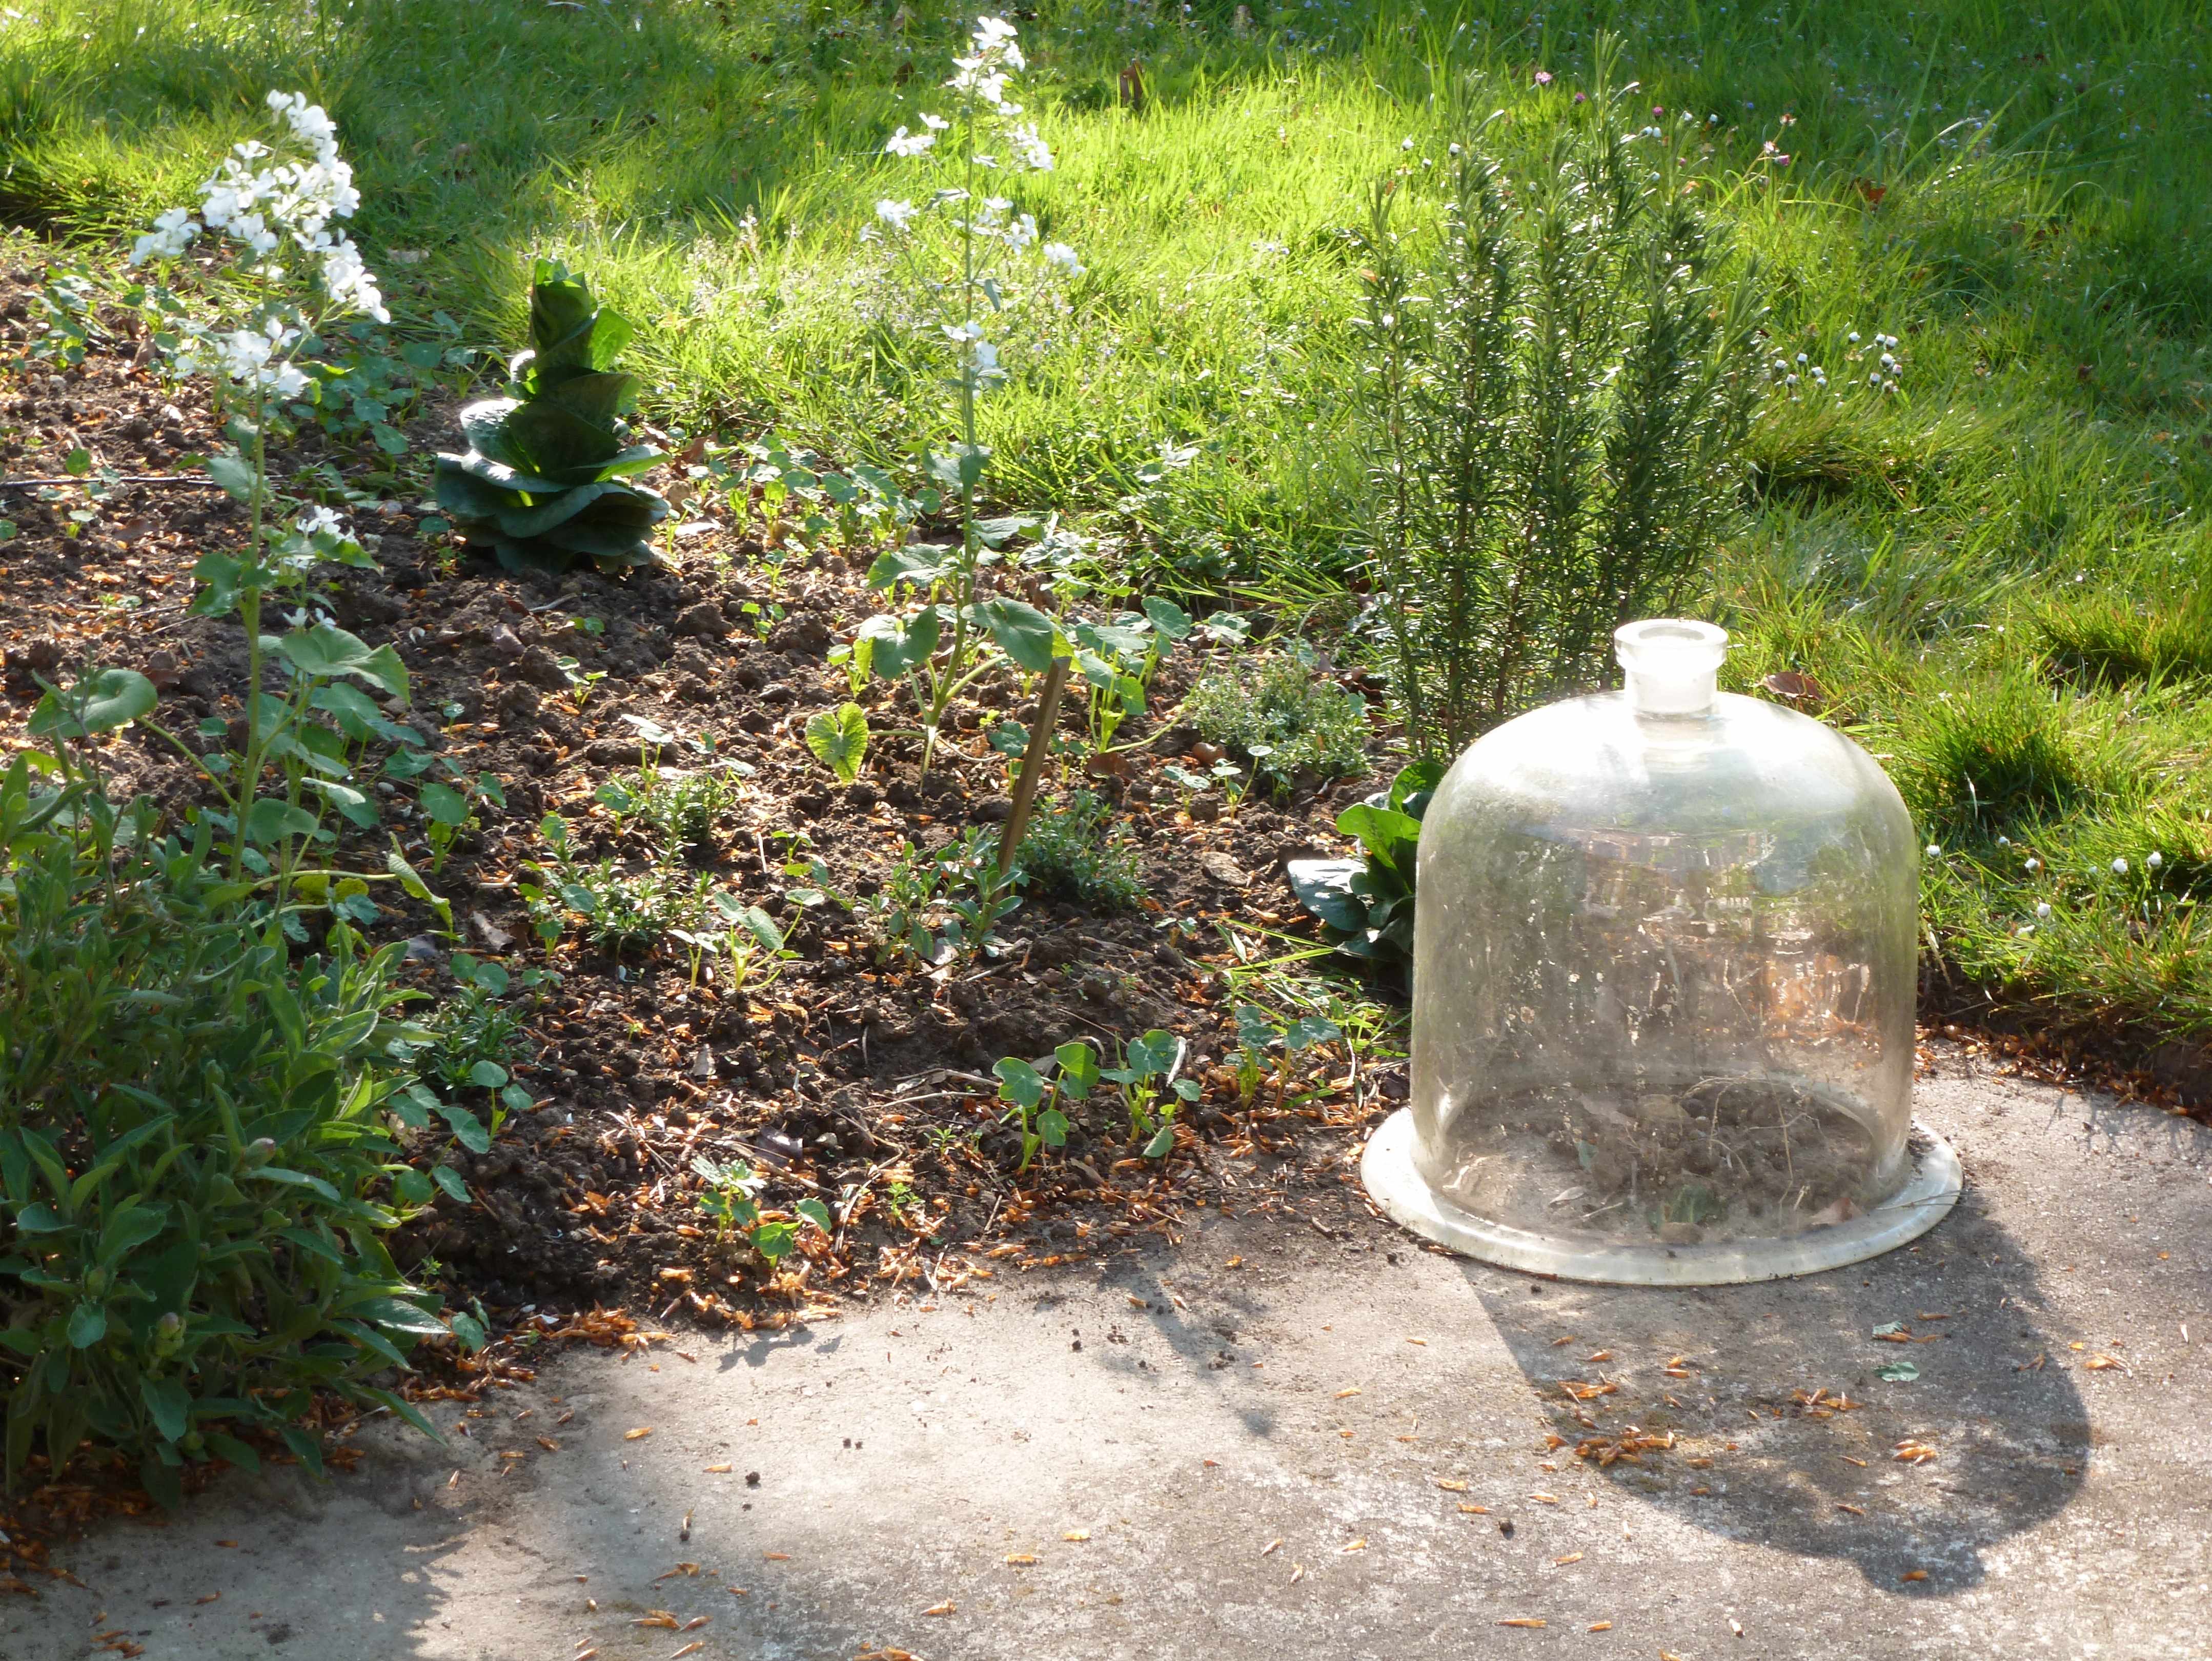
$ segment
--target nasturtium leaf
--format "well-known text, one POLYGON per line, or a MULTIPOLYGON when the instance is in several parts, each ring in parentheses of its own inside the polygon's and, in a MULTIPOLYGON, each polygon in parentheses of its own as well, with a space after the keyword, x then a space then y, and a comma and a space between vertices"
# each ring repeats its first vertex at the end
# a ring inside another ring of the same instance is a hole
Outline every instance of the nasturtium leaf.
POLYGON ((423 812, 434 823, 449 827, 459 827, 465 823, 469 812, 467 800, 461 794, 445 785, 434 782, 428 782, 420 787, 418 799, 423 812))
POLYGON ((823 1232, 829 1233, 832 1229, 832 1219, 827 1206, 818 1199, 810 1197, 798 1201, 793 1207, 794 1211, 802 1217, 811 1222, 823 1232))
POLYGON ((1170 642, 1180 642, 1192 631, 1193 621, 1186 611, 1174 602, 1161 597, 1147 597, 1141 603, 1143 611, 1162 635, 1170 642))
POLYGON ((246 817, 244 830, 248 841, 262 844, 274 843, 289 836, 312 835, 319 824, 313 812, 278 798, 268 797, 255 800, 246 817))
POLYGON ((1015 1057, 1005 1057, 994 1063, 994 1073, 1000 1081, 999 1095, 1002 1100, 1023 1108, 1033 1108, 1042 1099, 1047 1083, 1030 1062, 1015 1057))
POLYGON ((848 702, 834 711, 821 711, 808 721, 805 732, 805 742, 813 754, 832 770, 841 783, 849 785, 857 781, 868 745, 869 735, 866 712, 859 704, 848 702))
POLYGON ((1888 1382, 1913 1382, 1920 1376, 1917 1365, 1910 1361, 1901 1360, 1877 1366, 1874 1371, 1876 1377, 1888 1382))
POLYGON ((750 1232, 750 1243, 764 1259, 772 1263, 778 1262, 790 1251, 798 1232, 797 1225, 786 1222, 765 1222, 758 1225, 750 1232))
POLYGON ((1001 650, 1022 669, 1041 673, 1051 668, 1056 633, 1052 619, 1026 602, 998 597, 975 607, 976 615, 1001 650))
POLYGON ((1085 1098, 1102 1077, 1097 1052, 1087 1042, 1079 1039, 1060 1044, 1054 1054, 1058 1065, 1062 1093, 1078 1101, 1085 1098))
POLYGON ((112 668, 94 671, 64 691, 46 693, 34 710, 27 727, 31 737, 79 738, 113 729, 149 714, 158 701, 154 684, 137 672, 112 668))
POLYGON ((465 1183, 459 1171, 448 1165, 441 1165, 432 1168, 429 1176, 437 1186, 458 1204, 468 1204, 471 1196, 465 1183))

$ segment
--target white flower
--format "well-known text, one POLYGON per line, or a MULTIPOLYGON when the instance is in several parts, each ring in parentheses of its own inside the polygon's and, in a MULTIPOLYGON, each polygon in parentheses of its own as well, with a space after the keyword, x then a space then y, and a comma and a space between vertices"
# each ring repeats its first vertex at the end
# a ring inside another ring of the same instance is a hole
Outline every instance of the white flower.
POLYGON ((326 252, 321 274, 324 287, 333 301, 365 313, 382 323, 391 320, 374 277, 362 263, 356 247, 348 238, 340 235, 326 252))
POLYGON ((1084 273, 1085 268, 1074 249, 1065 242, 1045 243, 1040 251, 1042 258, 1049 264, 1060 269, 1070 277, 1079 277, 1084 273))
POLYGON ((1006 228, 1005 236, 1009 246, 1018 252, 1025 248, 1037 239, 1037 228, 1034 216, 1024 213, 1006 228))
POLYGON ((2042 867, 2042 862, 2037 858, 2030 856, 2025 862, 2025 869, 2031 873, 2039 871, 2042 867))
POLYGON ((947 130, 950 125, 948 121, 933 113, 924 113, 920 116, 924 126, 933 133, 947 130))
POLYGON ((2130 868, 2128 861, 2124 856, 2116 858, 2112 861, 2111 868, 2115 874, 2124 875, 2128 873, 2130 868))
POLYGON ((911 202, 901 199, 883 198, 876 204, 877 217, 896 229, 903 231, 918 210, 911 202))
POLYGON ((1861 336, 1858 332, 1854 331, 1850 332, 1847 338, 1850 344, 1856 344, 1861 339, 1861 336))
POLYGON ((896 155, 909 157, 921 155, 932 148, 935 141, 935 132, 928 131, 909 136, 907 128, 902 125, 884 146, 886 152, 896 155))
POLYGON ((1035 171, 1045 172, 1053 171, 1054 161, 1051 150, 1040 137, 1033 125, 1025 125, 1010 129, 1006 139, 1023 165, 1035 171))
POLYGON ((2156 871, 2161 868, 2164 862, 2161 852, 2154 850, 2145 858, 2146 869, 2156 871))
POLYGON ((1932 859, 1941 857, 1942 851, 1940 845, 1932 843, 1928 845, 1925 850, 1926 856, 1932 859))
POLYGON ((204 228, 200 222, 191 217, 189 210, 180 207, 167 210, 157 216, 150 231, 137 239, 129 263, 134 266, 143 264, 149 258, 169 259, 179 258, 204 228))
POLYGON ((346 533, 345 526, 337 514, 328 506, 317 506, 295 520, 296 529, 309 535, 325 532, 342 536, 346 533))
POLYGON ((1996 846, 2002 848, 2011 846, 2009 837, 2000 834, 1996 840, 1996 846))
POLYGON ((2035 909, 2035 914, 2039 919, 2048 919, 2052 914, 2052 907, 2045 902, 2038 904, 2035 909))
POLYGON ((1411 152, 1414 147, 1414 141, 1410 136, 1401 140, 1401 152, 1411 152))

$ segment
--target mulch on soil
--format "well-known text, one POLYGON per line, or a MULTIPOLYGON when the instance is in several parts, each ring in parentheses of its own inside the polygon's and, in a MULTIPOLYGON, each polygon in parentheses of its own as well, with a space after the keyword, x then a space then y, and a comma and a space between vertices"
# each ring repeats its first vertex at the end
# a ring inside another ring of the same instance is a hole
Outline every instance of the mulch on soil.
MULTIPOLYGON (((803 744, 805 719, 850 695, 828 652, 877 608, 852 559, 822 548, 780 565, 767 554, 784 527, 732 515, 678 543, 673 563, 626 574, 507 575, 422 529, 430 504, 410 496, 348 515, 378 569, 337 572, 328 602, 340 625, 398 650, 414 679, 410 720, 428 745, 505 790, 434 875, 417 818, 386 821, 454 911, 470 952, 557 973, 527 1010, 523 1081, 538 1106, 513 1116, 488 1154, 453 1154, 475 1197, 465 1208, 442 1197, 399 1243, 460 1305, 477 1296, 501 1324, 622 1305, 654 1320, 781 1321, 883 1284, 933 1291, 999 1283, 1010 1271, 1113 1253, 1198 1206, 1353 1211, 1358 1134, 1404 1086, 1394 1068, 1359 1070, 1334 1046, 1304 1053, 1291 1091, 1240 1107, 1224 1059, 1234 1043, 1224 921, 1261 957, 1304 928, 1281 872, 1287 858, 1340 849, 1332 819, 1373 783, 1356 778, 1194 822, 1157 773, 1188 735, 1168 731, 1117 776, 1079 782, 1110 797, 1144 870, 1144 909, 1112 916, 1031 897, 1000 928, 1005 950, 957 970, 881 967, 862 924, 836 907, 787 901, 793 833, 848 892, 869 892, 906 841, 926 849, 1006 817, 1007 765, 985 737, 1025 696, 1004 672, 958 706, 927 780, 916 739, 878 739, 860 782, 842 789, 803 744), (562 813, 581 856, 642 868, 647 850, 622 838, 593 792, 641 765, 640 721, 751 770, 693 867, 779 919, 797 956, 773 983, 733 996, 693 976, 680 948, 609 956, 568 937, 549 955, 538 950, 517 884, 545 854, 539 818, 562 813), (1086 1037, 1103 1050, 1156 1026, 1187 1038, 1186 1074, 1206 1083, 1165 1160, 1145 1160, 1104 1110, 1018 1177, 1018 1138, 1000 1124, 992 1062, 1086 1037), (691 1163, 741 1158, 769 1177, 764 1206, 821 1197, 841 1221, 833 1242, 810 1230, 776 1273, 714 1239, 691 1163)), ((73 449, 125 478, 98 503, 76 483, 0 490, 15 535, 0 545, 0 748, 16 746, 39 686, 91 661, 141 670, 162 692, 155 719, 176 733, 239 715, 246 665, 237 624, 190 616, 194 560, 244 541, 246 514, 186 465, 220 441, 201 390, 162 383, 121 320, 78 368, 38 365, 0 381, 0 446, 9 479, 59 478, 73 449)), ((128 733, 106 747, 115 782, 181 811, 195 788, 187 769, 148 735, 128 733)), ((453 989, 427 908, 387 910, 382 933, 416 941, 412 972, 433 998, 453 989)), ((0 350, 24 338, 33 271, 0 278, 0 350)), ((1165 720, 1198 670, 1188 650, 1162 669, 1144 737, 1165 720)), ((312 461, 356 468, 312 435, 271 459, 278 480, 312 461)), ((380 868, 384 840, 343 828, 336 862, 380 868)), ((410 433, 421 460, 454 441, 449 412, 410 433)), ((898 723, 897 696, 877 682, 864 696, 879 727, 898 723)))

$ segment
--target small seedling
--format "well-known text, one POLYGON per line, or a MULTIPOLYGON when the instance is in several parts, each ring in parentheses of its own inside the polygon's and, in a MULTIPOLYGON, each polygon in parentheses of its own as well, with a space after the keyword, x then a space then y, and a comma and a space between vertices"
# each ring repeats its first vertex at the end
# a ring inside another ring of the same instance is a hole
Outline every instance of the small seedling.
POLYGON ((834 1228, 827 1206, 816 1198, 799 1199, 793 1207, 799 1220, 768 1220, 758 1202, 769 1179, 744 1161, 720 1162, 702 1155, 694 1159, 692 1168, 706 1188, 697 1204, 717 1225, 717 1243, 726 1244, 733 1238, 740 1238, 772 1267, 789 1253, 797 1241, 802 1223, 811 1223, 827 1236, 834 1228))

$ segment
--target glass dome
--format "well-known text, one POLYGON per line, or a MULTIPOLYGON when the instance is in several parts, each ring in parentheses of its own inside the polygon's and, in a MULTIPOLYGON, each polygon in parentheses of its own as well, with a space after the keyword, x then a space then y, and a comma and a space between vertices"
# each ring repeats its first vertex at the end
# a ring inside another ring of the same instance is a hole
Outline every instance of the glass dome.
POLYGON ((1705 1285, 1802 1274, 1874 1256, 1933 1226, 1958 1195, 1956 1158, 1911 1125, 1918 848, 1904 803, 1874 759, 1837 731, 1783 706, 1716 691, 1727 635, 1705 623, 1651 619, 1616 632, 1625 691, 1559 702, 1499 727, 1462 753, 1435 793, 1420 833, 1414 953, 1412 1102, 1370 1142, 1364 1173, 1378 1203, 1413 1230, 1480 1258, 1568 1279, 1705 1285))

